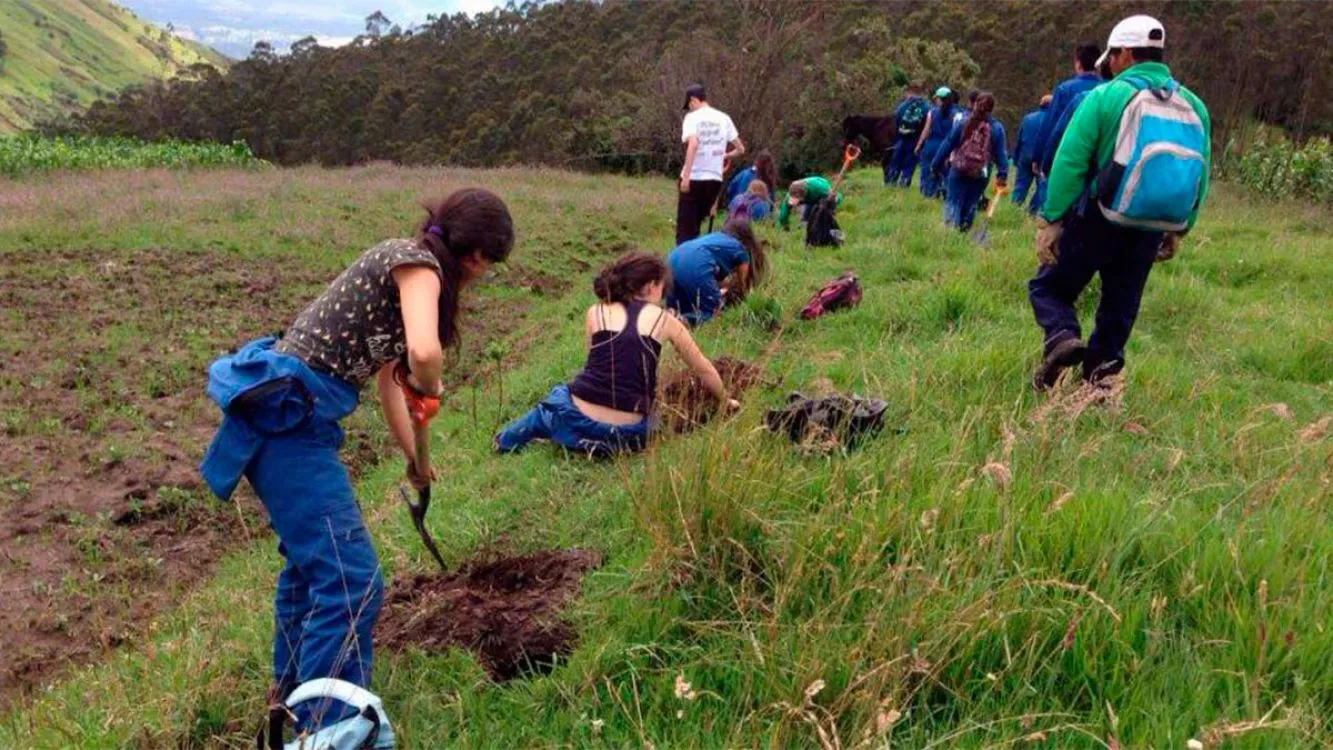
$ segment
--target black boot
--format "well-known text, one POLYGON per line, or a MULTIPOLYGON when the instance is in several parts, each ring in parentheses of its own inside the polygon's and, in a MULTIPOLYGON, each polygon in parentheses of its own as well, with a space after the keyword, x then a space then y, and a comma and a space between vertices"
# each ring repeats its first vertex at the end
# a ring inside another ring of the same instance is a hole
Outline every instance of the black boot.
POLYGON ((1032 384, 1035 390, 1042 392, 1048 390, 1056 384, 1065 369, 1082 363, 1087 348, 1085 343, 1077 337, 1071 337, 1062 340, 1053 345, 1046 353, 1041 364, 1032 375, 1032 384))

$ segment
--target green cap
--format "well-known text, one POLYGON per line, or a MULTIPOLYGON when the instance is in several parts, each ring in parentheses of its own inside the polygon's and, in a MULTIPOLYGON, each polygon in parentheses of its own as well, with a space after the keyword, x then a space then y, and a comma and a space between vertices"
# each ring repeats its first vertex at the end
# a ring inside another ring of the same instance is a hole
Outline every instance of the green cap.
POLYGON ((944 98, 950 95, 952 91, 949 87, 945 86, 941 86, 934 92, 934 96, 940 98, 944 98))

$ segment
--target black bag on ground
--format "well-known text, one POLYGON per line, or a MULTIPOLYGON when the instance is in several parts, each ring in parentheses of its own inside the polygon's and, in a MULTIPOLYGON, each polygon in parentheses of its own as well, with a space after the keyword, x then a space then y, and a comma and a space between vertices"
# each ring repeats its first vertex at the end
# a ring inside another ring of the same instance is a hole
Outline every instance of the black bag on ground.
POLYGON ((879 399, 869 399, 854 395, 836 394, 824 397, 810 398, 798 392, 791 392, 786 407, 770 410, 766 416, 765 423, 769 430, 776 432, 785 431, 793 442, 803 443, 836 441, 841 447, 854 447, 862 438, 876 434, 882 430, 887 403, 879 399))
POLYGON ((835 198, 831 195, 812 207, 806 227, 805 245, 809 247, 836 247, 842 245, 843 235, 834 215, 836 207, 835 198))

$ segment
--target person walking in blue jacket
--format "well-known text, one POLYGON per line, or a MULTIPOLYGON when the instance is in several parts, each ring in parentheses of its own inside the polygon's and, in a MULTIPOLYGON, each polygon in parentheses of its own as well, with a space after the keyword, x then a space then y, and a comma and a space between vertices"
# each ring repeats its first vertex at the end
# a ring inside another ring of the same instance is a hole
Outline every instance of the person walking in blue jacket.
POLYGON ((1020 124, 1014 149, 1015 167, 1016 172, 1012 200, 1015 205, 1021 206, 1026 202, 1030 188, 1034 188, 1030 212, 1035 214, 1041 205, 1044 192, 1042 181, 1037 173, 1039 166, 1039 155, 1036 151, 1037 141, 1052 99, 1051 95, 1045 95, 1041 100, 1040 107, 1024 116, 1020 124))
POLYGON ((911 83, 906 90, 906 96, 895 110, 895 123, 897 143, 895 147, 892 166, 889 172, 890 183, 909 189, 918 161, 918 156, 915 148, 929 116, 930 104, 921 94, 920 86, 911 83))
POLYGON ((1097 72, 1099 58, 1101 54, 1100 46, 1093 42, 1081 42, 1076 46, 1074 65, 1076 74, 1059 84, 1052 90, 1052 100, 1036 143, 1036 154, 1040 164, 1050 164, 1060 141, 1052 137, 1054 127, 1078 95, 1091 89, 1098 85, 1101 79, 1097 72))
POLYGON ((939 176, 948 165, 947 190, 944 209, 945 223, 964 232, 971 227, 979 203, 988 183, 987 174, 992 164, 997 171, 997 187, 1005 187, 1008 175, 1008 159, 1005 130, 1002 124, 992 116, 996 99, 988 92, 981 92, 977 97, 968 118, 955 127, 934 158, 931 169, 939 176))
POLYGON ((934 97, 935 105, 930 109, 924 126, 915 146, 915 152, 920 158, 922 166, 920 190, 923 197, 932 198, 938 197, 940 190, 939 181, 931 168, 936 154, 951 132, 954 106, 956 101, 954 92, 946 86, 941 86, 935 92, 934 97))
MULTIPOLYGON (((1047 150, 1044 156, 1038 155, 1040 159, 1037 164, 1037 168, 1042 176, 1041 183, 1044 189, 1046 180, 1044 176, 1050 174, 1055 156, 1062 139, 1068 127, 1079 106, 1083 101, 1095 88, 1083 91, 1076 95, 1059 119, 1051 133, 1050 141, 1055 146, 1047 150)), ((1103 59, 1098 68, 1099 81, 1098 87, 1115 78, 1109 66, 1103 59)), ((1044 203, 1045 193, 1043 189, 1042 199, 1044 203)), ((1040 210, 1039 203, 1036 210, 1040 210)))

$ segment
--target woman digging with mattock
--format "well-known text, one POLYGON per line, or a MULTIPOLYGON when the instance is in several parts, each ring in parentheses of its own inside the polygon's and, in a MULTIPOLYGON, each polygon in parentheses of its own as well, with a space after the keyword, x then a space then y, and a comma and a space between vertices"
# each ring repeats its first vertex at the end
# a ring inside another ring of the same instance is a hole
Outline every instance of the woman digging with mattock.
MULTIPOLYGON (((464 189, 431 206, 415 239, 388 240, 366 251, 301 314, 281 338, 260 338, 210 365, 208 391, 225 415, 200 469, 213 492, 226 500, 244 475, 267 510, 285 562, 276 588, 273 666, 276 698, 283 699, 296 685, 328 676, 366 687, 371 677, 371 635, 384 594, 379 564, 346 471, 337 455, 344 436, 338 422, 355 410, 363 383, 375 376, 385 421, 408 461, 408 479, 420 490, 433 478, 414 467, 414 429, 423 430, 438 406, 444 348, 457 345, 460 291, 510 254, 515 239, 509 210, 497 196, 481 189, 464 189)), ((312 731, 311 716, 296 717, 312 731)))

